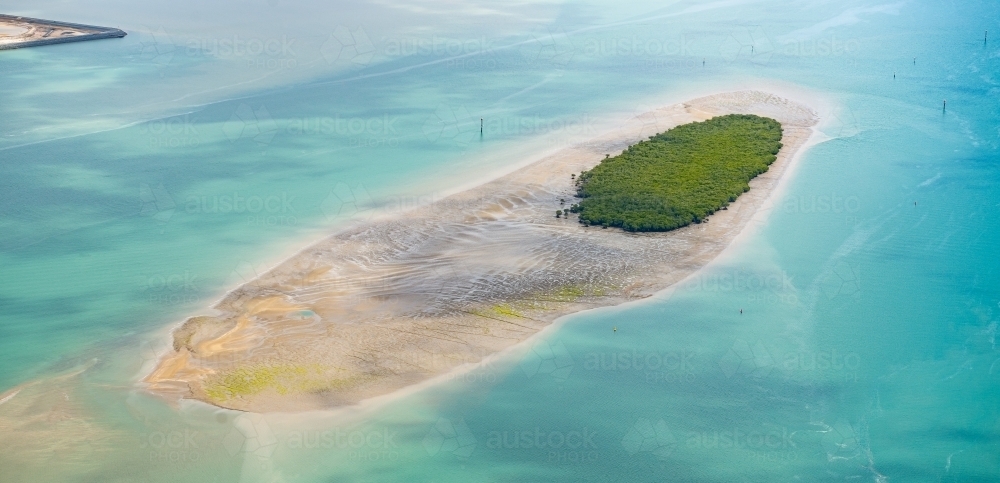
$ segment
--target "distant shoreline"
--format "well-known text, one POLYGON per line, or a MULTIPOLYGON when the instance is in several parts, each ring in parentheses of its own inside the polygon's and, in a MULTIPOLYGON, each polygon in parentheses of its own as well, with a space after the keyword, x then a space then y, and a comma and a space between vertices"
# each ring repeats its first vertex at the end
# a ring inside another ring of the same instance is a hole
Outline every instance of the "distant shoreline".
POLYGON ((35 18, 0 14, 0 27, 5 25, 16 28, 25 28, 25 33, 13 36, 0 36, 0 50, 6 50, 64 43, 85 41, 112 38, 121 38, 127 35, 125 31, 115 28, 40 19, 35 18))
POLYGON ((233 409, 262 412, 319 410, 349 405, 402 393, 504 352, 539 333, 562 315, 645 298, 678 282, 711 261, 744 231, 813 134, 819 116, 810 108, 764 92, 746 91, 709 96, 639 114, 628 127, 561 151, 500 178, 393 219, 377 220, 329 237, 300 252, 257 279, 228 293, 215 307, 220 315, 193 317, 173 333, 173 349, 144 380, 151 391, 172 398, 190 398, 233 409), (551 214, 574 194, 570 174, 591 168, 607 154, 674 126, 729 113, 757 114, 777 119, 785 129, 784 145, 770 169, 751 181, 751 189, 705 223, 659 234, 625 234, 620 231, 584 227, 551 214))

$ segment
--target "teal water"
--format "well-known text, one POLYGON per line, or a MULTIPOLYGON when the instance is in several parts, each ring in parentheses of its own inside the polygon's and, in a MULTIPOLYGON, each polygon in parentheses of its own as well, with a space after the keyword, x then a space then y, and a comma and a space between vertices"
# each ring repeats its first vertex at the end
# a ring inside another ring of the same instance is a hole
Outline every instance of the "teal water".
MULTIPOLYGON (((122 27, 127 38, 1 53, 0 69, 0 391, 79 367, 88 368, 70 384, 90 428, 83 439, 48 419, 61 450, 25 456, 7 475, 13 481, 172 481, 989 481, 1000 480, 1000 353, 995 344, 1000 307, 1000 172, 998 168, 1000 47, 982 33, 998 29, 998 6, 989 2, 790 2, 555 3, 500 8, 486 4, 322 5, 280 0, 255 4, 170 4, 119 16, 119 2, 57 8, 55 3, 14 3, 14 13, 122 27), (143 365, 156 357, 166 329, 324 232, 355 221, 433 201, 453 187, 502 169, 556 141, 583 139, 608 127, 609 112, 641 112, 651 98, 718 85, 729 88, 773 79, 813 90, 841 105, 825 131, 832 139, 809 149, 764 228, 673 291, 642 303, 573 315, 515 356, 361 414, 245 415, 193 405, 170 408, 133 385, 143 365), (226 50, 229 40, 262 46, 261 55, 226 50), (479 117, 493 120, 481 139, 476 131, 479 117)), ((6 448, 20 437, 6 432, 0 440, 6 448)))

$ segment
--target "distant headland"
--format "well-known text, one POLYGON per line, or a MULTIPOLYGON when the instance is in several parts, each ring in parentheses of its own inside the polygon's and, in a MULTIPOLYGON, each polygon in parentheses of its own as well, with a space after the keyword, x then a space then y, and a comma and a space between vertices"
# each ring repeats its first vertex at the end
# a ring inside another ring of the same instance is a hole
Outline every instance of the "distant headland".
POLYGON ((75 42, 108 38, 121 38, 127 36, 126 32, 116 28, 103 27, 0 14, 0 50, 4 50, 71 42, 75 42))

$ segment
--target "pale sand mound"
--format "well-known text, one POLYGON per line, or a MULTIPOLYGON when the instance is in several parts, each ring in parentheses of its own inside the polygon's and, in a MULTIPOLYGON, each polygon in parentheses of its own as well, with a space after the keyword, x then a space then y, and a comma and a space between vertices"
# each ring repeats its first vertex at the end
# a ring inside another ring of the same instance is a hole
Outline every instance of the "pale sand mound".
POLYGON ((216 307, 223 315, 191 318, 174 333, 174 352, 163 359, 146 380, 153 391, 172 396, 192 397, 224 407, 254 411, 296 411, 351 404, 426 380, 524 341, 560 316, 596 306, 608 306, 648 296, 675 283, 716 257, 746 226, 812 132, 818 116, 808 108, 763 92, 749 91, 710 96, 643 114, 628 132, 619 131, 560 152, 506 176, 393 219, 370 223, 335 235, 297 254, 270 272, 230 293, 216 307), (769 171, 750 182, 751 190, 704 223, 665 233, 630 234, 617 229, 585 228, 574 219, 555 219, 554 212, 575 202, 571 174, 593 167, 608 154, 614 154, 647 136, 681 124, 731 113, 750 113, 771 117, 783 124, 783 147, 769 171))

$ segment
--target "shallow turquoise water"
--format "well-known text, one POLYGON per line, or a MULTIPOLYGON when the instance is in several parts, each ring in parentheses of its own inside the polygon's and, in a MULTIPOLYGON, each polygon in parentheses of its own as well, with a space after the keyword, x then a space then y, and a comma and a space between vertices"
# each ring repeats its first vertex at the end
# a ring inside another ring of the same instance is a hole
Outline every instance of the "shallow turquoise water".
MULTIPOLYGON (((0 267, 0 391, 96 358, 79 383, 85 406, 114 436, 100 435, 115 453, 91 449, 86 463, 56 455, 64 479, 82 481, 609 481, 996 481, 1000 476, 1000 356, 995 345, 1000 298, 1000 171, 997 167, 999 49, 981 36, 1000 19, 993 3, 746 2, 643 4, 557 4, 494 12, 471 8, 407 13, 376 5, 320 7, 281 1, 257 5, 183 5, 123 19, 128 38, 0 54, 0 267), (602 112, 639 110, 650 97, 714 84, 733 85, 772 78, 825 93, 843 106, 826 132, 832 139, 809 150, 765 228, 674 292, 644 303, 577 314, 511 361, 494 364, 361 416, 253 417, 199 407, 172 410, 132 389, 141 364, 154 357, 161 331, 319 234, 358 219, 435 200, 448 189, 530 154, 539 138, 583 138, 603 127, 602 112), (215 50, 220 40, 277 41, 273 54, 243 55, 215 50), (328 40, 338 24, 354 32, 338 45, 328 40), (477 117, 494 120, 480 139, 477 117), (188 25, 186 11, 199 11, 204 19, 188 25), (219 24, 210 40, 199 25, 219 24)), ((106 1, 71 20, 107 23, 117 4, 106 1)), ((59 10, 35 2, 17 14, 58 17, 59 10)), ((19 467, 14 480, 30 479, 19 467)))

